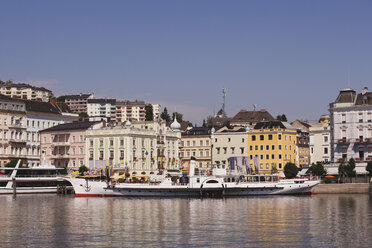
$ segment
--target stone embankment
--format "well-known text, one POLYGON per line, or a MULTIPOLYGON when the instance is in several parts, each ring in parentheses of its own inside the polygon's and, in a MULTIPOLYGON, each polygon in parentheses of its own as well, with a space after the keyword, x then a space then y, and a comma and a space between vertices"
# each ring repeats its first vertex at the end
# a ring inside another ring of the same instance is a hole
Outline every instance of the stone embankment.
POLYGON ((372 192, 372 184, 368 183, 346 183, 344 184, 320 184, 312 188, 312 193, 319 194, 368 194, 372 192))

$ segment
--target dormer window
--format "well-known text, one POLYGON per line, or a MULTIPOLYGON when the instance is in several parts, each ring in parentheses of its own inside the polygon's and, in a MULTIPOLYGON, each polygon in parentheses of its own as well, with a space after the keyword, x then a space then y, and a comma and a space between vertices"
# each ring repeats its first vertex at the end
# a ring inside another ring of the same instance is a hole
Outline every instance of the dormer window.
POLYGON ((368 98, 365 94, 362 99, 362 103, 364 104, 368 104, 368 98))

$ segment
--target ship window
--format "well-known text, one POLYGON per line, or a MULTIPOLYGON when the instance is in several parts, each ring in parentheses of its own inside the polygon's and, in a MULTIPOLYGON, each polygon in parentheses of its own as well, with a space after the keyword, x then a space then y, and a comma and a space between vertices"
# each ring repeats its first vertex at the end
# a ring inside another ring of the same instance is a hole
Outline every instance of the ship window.
POLYGON ((205 183, 218 183, 218 181, 214 180, 210 180, 205 183))
POLYGON ((197 183, 200 183, 200 178, 197 178, 197 183))

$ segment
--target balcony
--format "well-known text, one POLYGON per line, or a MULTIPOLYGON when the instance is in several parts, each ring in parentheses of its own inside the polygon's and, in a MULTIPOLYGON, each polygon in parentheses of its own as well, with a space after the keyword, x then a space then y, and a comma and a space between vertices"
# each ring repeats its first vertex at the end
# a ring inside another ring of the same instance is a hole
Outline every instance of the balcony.
POLYGON ((362 143, 363 142, 363 138, 356 138, 355 141, 355 143, 362 143))
POLYGON ((343 158, 340 158, 339 157, 338 162, 343 162, 347 159, 343 158))
POLYGON ((66 159, 70 158, 69 154, 53 154, 52 157, 54 159, 66 159))
POLYGON ((26 143, 26 140, 24 139, 16 139, 12 138, 8 140, 10 141, 8 142, 13 143, 17 143, 21 144, 22 143, 26 143))
POLYGON ((364 143, 372 143, 372 138, 365 138, 364 141, 364 143))
POLYGON ((51 146, 53 147, 64 146, 70 146, 70 142, 53 142, 51 146))
POLYGON ((9 127, 7 128, 12 129, 26 129, 26 127, 21 124, 11 124, 7 126, 9 127))

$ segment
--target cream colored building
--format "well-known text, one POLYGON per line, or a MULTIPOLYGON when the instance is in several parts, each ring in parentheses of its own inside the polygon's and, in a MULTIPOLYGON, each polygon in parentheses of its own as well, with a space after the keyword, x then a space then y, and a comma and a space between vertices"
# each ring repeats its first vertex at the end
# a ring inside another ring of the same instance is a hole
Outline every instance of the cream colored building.
POLYGON ((98 129, 88 129, 86 132, 86 164, 90 167, 100 164, 113 165, 114 168, 127 168, 132 171, 153 171, 165 169, 179 169, 180 162, 179 157, 179 149, 181 134, 179 129, 173 129, 166 127, 165 122, 143 122, 139 124, 131 124, 128 120, 124 126, 110 126, 98 129))
POLYGON ((182 159, 182 165, 183 169, 187 169, 189 167, 190 159, 191 157, 195 157, 196 161, 196 168, 204 170, 208 170, 212 169, 211 156, 211 132, 210 128, 204 127, 195 127, 183 133, 182 132, 181 145, 181 151, 180 156, 182 159))
POLYGON ((48 102, 53 95, 51 91, 46 89, 42 87, 35 87, 28 84, 21 83, 5 82, 0 81, 0 94, 1 94, 14 98, 22 99, 27 100, 40 100, 44 102, 48 102))
POLYGON ((331 161, 331 152, 330 131, 330 127, 329 123, 310 123, 309 133, 310 141, 310 164, 318 162, 326 162, 326 163, 331 161))
POLYGON ((246 128, 239 127, 235 127, 231 129, 226 128, 228 127, 224 127, 211 134, 213 148, 212 151, 212 156, 213 164, 220 164, 223 168, 227 168, 229 161, 229 157, 241 157, 248 156, 248 132, 246 128))

